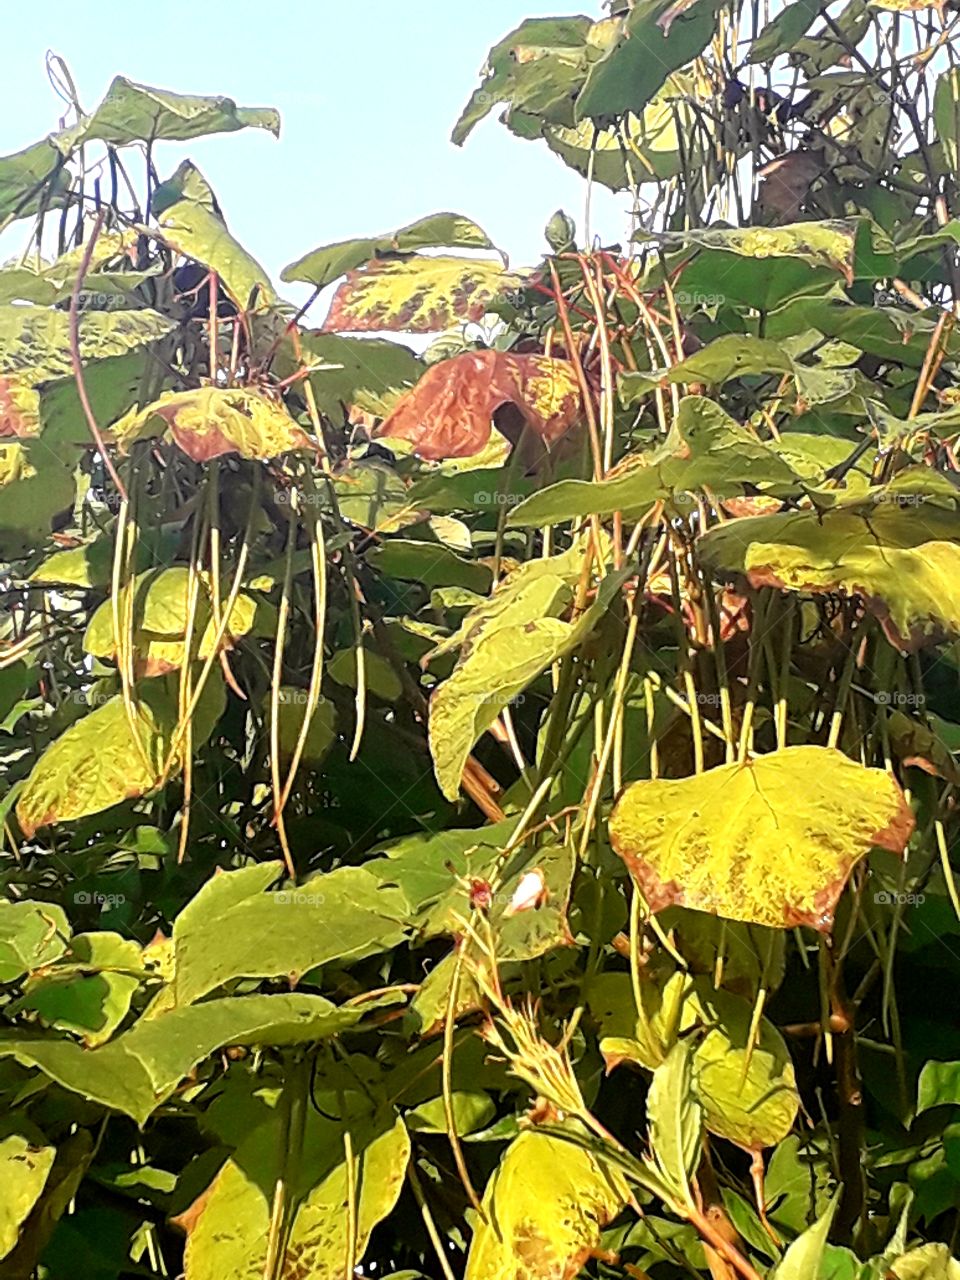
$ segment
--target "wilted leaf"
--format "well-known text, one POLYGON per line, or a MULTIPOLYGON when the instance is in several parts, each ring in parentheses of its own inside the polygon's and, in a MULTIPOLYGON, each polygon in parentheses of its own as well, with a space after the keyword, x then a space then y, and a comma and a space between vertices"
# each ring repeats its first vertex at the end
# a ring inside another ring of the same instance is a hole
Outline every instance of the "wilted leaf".
POLYGON ((471 456, 480 452, 490 438, 495 411, 506 404, 518 410, 527 429, 549 447, 571 428, 583 412, 582 399, 572 365, 568 361, 539 355, 525 355, 489 350, 473 353, 465 353, 431 366, 412 389, 404 395, 378 429, 376 435, 409 441, 421 457, 430 460, 471 456))
POLYGON ((532 1131, 523 1133, 507 1148, 484 1193, 485 1223, 478 1220, 466 1267, 465 1280, 524 1280, 528 1277, 574 1277, 599 1244, 603 1227, 619 1212, 629 1192, 625 1182, 614 1166, 602 1166, 597 1158, 577 1143, 578 1129, 571 1125, 571 1140, 532 1131))
POLYGON ((113 434, 122 449, 127 451, 132 443, 169 431, 176 444, 195 462, 205 462, 226 454, 237 453, 246 458, 270 459, 288 451, 312 448, 309 438, 290 416, 282 404, 257 391, 245 388, 224 388, 205 386, 193 390, 165 392, 145 409, 133 409, 113 426, 113 434))
MULTIPOLYGON (((176 702, 167 689, 151 685, 139 691, 136 719, 141 747, 137 747, 121 696, 117 695, 78 720, 50 744, 36 762, 17 800, 16 815, 24 836, 31 837, 43 826, 77 819, 155 790, 160 784, 177 717, 176 702)), ((225 697, 221 681, 210 680, 197 711, 197 721, 205 722, 196 732, 195 741, 208 735, 223 709, 225 697)), ((172 773, 181 762, 175 759, 172 773)))
POLYGON ((374 259, 394 254, 409 253, 424 247, 445 247, 495 249, 494 244, 478 225, 463 216, 451 213, 440 213, 423 218, 394 232, 375 237, 349 240, 320 247, 285 267, 280 275, 283 282, 303 281, 321 289, 346 273, 355 270, 374 259))
POLYGON ((852 867, 875 846, 901 855, 915 823, 897 782, 884 771, 859 765, 833 748, 795 745, 739 764, 722 765, 693 777, 634 782, 625 789, 610 818, 610 837, 654 912, 676 903, 728 918, 777 927, 806 924, 825 931, 831 927, 834 908, 852 867))
POLYGON ((914 649, 941 635, 960 632, 960 520, 955 512, 926 503, 903 506, 891 499, 864 510, 797 511, 734 520, 703 535, 699 544, 704 561, 715 569, 743 573, 754 586, 769 586, 810 594, 845 592, 861 596, 866 606, 877 616, 892 643, 902 649, 914 649))
POLYGON ((338 288, 323 326, 325 332, 396 331, 424 333, 444 330, 460 323, 481 321, 496 299, 519 286, 521 277, 505 270, 500 263, 487 259, 445 256, 424 256, 370 262, 363 268, 349 272, 345 281, 338 288))

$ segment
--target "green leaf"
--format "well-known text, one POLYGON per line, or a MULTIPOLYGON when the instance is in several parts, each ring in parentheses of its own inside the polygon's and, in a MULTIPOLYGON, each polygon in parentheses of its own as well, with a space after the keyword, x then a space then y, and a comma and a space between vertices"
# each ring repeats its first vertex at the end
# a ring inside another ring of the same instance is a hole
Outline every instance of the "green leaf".
POLYGON ((241 1280, 256 1280, 263 1275, 272 1213, 274 1188, 290 1166, 290 1218, 277 1274, 321 1280, 342 1280, 350 1246, 351 1217, 345 1208, 349 1201, 351 1183, 356 1187, 356 1263, 361 1263, 373 1228, 392 1211, 403 1186, 411 1146, 403 1121, 349 1122, 355 1163, 351 1179, 344 1158, 344 1126, 330 1120, 308 1104, 296 1164, 291 1167, 279 1115, 256 1128, 227 1161, 198 1205, 200 1212, 190 1227, 185 1256, 185 1280, 221 1280, 226 1274, 241 1280))
POLYGON ((825 1214, 791 1244, 771 1275, 771 1280, 815 1280, 819 1277, 827 1239, 839 1198, 835 1197, 825 1214))
MULTIPOLYGON (((401 393, 415 384, 424 371, 423 362, 406 346, 385 339, 350 337, 308 329, 299 336, 303 365, 309 367, 325 366, 308 378, 320 411, 338 424, 343 420, 344 410, 360 409, 383 417, 401 393)), ((302 366, 290 340, 283 340, 278 349, 274 369, 280 378, 288 377, 302 366)))
POLYGON ((0 157, 0 220, 17 217, 31 216, 37 210, 37 198, 44 186, 48 185, 53 198, 49 207, 57 207, 58 199, 70 186, 69 176, 63 169, 63 157, 51 138, 47 138, 16 153, 0 157))
POLYGON ((492 581, 492 572, 487 565, 467 560, 442 544, 392 538, 383 542, 367 554, 367 562, 385 577, 417 582, 428 590, 439 587, 458 586, 479 593, 487 593, 492 581))
POLYGON ((736 519, 707 533, 698 542, 704 562, 715 570, 743 573, 754 587, 769 586, 805 594, 844 593, 862 596, 866 606, 878 617, 890 641, 900 649, 915 649, 939 637, 960 632, 960 520, 957 513, 914 498, 910 506, 901 505, 894 495, 880 490, 877 501, 860 510, 842 508, 820 512, 809 510, 736 519))
POLYGON ((933 119, 937 136, 941 141, 949 164, 955 176, 960 172, 960 68, 951 68, 941 73, 937 80, 933 100, 933 119))
POLYGON ((640 1005, 638 1009, 630 975, 619 972, 605 972, 592 979, 587 990, 587 1002, 591 1013, 600 1025, 600 1048, 608 1073, 624 1061, 637 1063, 652 1072, 662 1064, 680 1033, 688 1030, 696 1024, 698 1013, 697 1003, 689 999, 691 980, 685 973, 674 973, 664 984, 653 977, 641 981, 639 989, 640 1005))
MULTIPOLYGON (((463 768, 475 743, 512 701, 547 667, 574 648, 586 637, 606 608, 606 601, 612 598, 612 583, 623 575, 612 574, 605 578, 596 603, 575 623, 551 617, 533 616, 522 622, 511 613, 509 623, 500 618, 481 632, 472 634, 470 648, 462 654, 451 676, 436 689, 430 699, 429 740, 437 780, 444 795, 451 800, 458 796, 463 768)), ((527 609, 541 597, 539 592, 524 598, 527 609)), ((551 593, 550 579, 541 580, 541 589, 551 593)))
POLYGON ((628 785, 615 806, 609 825, 611 843, 628 867, 653 912, 678 903, 731 919, 784 928, 803 923, 825 931, 831 927, 834 908, 853 866, 875 846, 901 855, 915 823, 897 782, 881 769, 863 767, 831 747, 792 746, 736 764, 722 765, 688 778, 641 781, 628 785))
POLYGON ((648 1160, 672 1194, 678 1205, 693 1204, 693 1197, 690 1181, 696 1170, 701 1156, 703 1115, 694 1084, 692 1049, 688 1041, 682 1040, 673 1045, 662 1064, 655 1069, 647 1101, 651 1154, 648 1160))
POLYGON ((685 166, 702 162, 705 152, 703 137, 694 128, 696 116, 691 104, 698 96, 699 82, 693 73, 677 72, 667 77, 662 87, 639 113, 628 112, 616 126, 601 128, 588 118, 574 126, 542 123, 541 130, 548 147, 579 173, 616 191, 628 189, 640 178, 648 176, 665 179, 677 176, 685 166))
MULTIPOLYGON (((496 1107, 489 1095, 483 1092, 458 1091, 451 1093, 456 1133, 461 1136, 481 1130, 491 1123, 496 1113, 496 1107)), ((443 1097, 438 1097, 407 1112, 403 1118, 409 1131, 431 1134, 440 1134, 448 1132, 445 1103, 443 1097)))
MULTIPOLYGON (((771 297, 770 305, 776 307, 767 318, 766 336, 771 339, 787 339, 808 328, 885 360, 913 369, 921 369, 937 322, 931 317, 917 312, 888 307, 858 305, 836 296, 790 298, 788 293, 780 292, 778 297, 771 297)), ((756 305, 772 288, 771 282, 784 278, 781 264, 775 273, 761 263, 763 279, 752 280, 734 262, 727 283, 738 287, 743 281, 745 293, 752 287, 755 291, 756 305)), ((947 353, 954 357, 960 350, 960 338, 954 333, 943 340, 947 353)))
POLYGON ((26 444, 0 446, 8 461, 12 450, 17 451, 13 474, 0 488, 0 561, 11 561, 44 547, 50 538, 52 518, 71 507, 75 496, 75 481, 72 467, 64 463, 43 446, 26 444))
MULTIPOLYGON (((100 360, 86 366, 84 377, 85 391, 95 418, 101 429, 105 430, 137 402, 143 391, 146 377, 152 378, 150 385, 158 390, 163 386, 165 376, 157 374, 157 363, 147 346, 129 353, 100 360)), ((91 447, 92 437, 79 397, 76 380, 70 375, 42 383, 39 392, 39 423, 44 445, 61 453, 63 445, 91 447)))
POLYGON ((576 102, 576 119, 618 117, 629 111, 639 112, 651 101, 671 73, 689 64, 704 50, 716 30, 719 0, 639 0, 624 19, 618 38, 592 66, 576 102))
POLYGON ((794 374, 795 363, 780 343, 744 335, 730 334, 717 338, 692 355, 670 367, 648 372, 626 373, 621 376, 621 396, 624 404, 629 405, 656 388, 674 384, 705 383, 713 387, 721 386, 732 378, 769 373, 794 374))
POLYGON ((380 884, 366 868, 346 866, 314 877, 301 887, 262 893, 264 887, 281 876, 279 863, 269 863, 245 870, 222 874, 208 881, 174 923, 175 992, 178 1005, 188 1005, 238 977, 295 979, 309 970, 334 960, 357 960, 398 946, 407 935, 403 897, 395 890, 380 884))
POLYGON ((115 933, 97 932, 75 935, 64 955, 24 984, 24 995, 11 1006, 11 1012, 32 1011, 42 1025, 72 1032, 81 1036, 85 1045, 91 1048, 106 1042, 126 1017, 144 971, 138 944, 115 933))
MULTIPOLYGON (((544 104, 530 101, 528 89, 533 79, 539 91, 542 82, 540 69, 535 66, 539 59, 523 60, 516 55, 517 48, 529 48, 574 58, 582 53, 588 34, 594 26, 589 18, 581 17, 552 17, 527 19, 491 48, 481 72, 482 80, 480 87, 474 92, 453 129, 452 140, 458 146, 462 145, 474 128, 499 102, 524 100, 529 109, 538 104, 542 111, 544 104)), ((548 88, 548 97, 554 94, 548 88)))
POLYGON ((0 902, 0 983, 11 983, 34 970, 51 963, 64 953, 69 942, 71 930, 62 907, 54 903, 27 901, 14 902, 3 898, 0 902))
POLYGON ((224 289, 241 310, 274 302, 277 296, 266 272, 229 232, 223 220, 210 208, 191 199, 185 199, 174 204, 165 211, 159 220, 163 241, 182 256, 196 260, 216 273, 224 289))
MULTIPOLYGON (((669 247, 684 246, 671 268, 684 261, 676 287, 677 304, 685 308, 738 304, 769 311, 798 294, 822 292, 837 281, 838 275, 849 281, 853 278, 855 250, 859 226, 855 219, 789 224, 781 226, 710 229, 668 234, 666 241, 669 247)), ((807 321, 788 330, 791 337, 806 327, 821 327, 807 321)), ((787 336, 768 327, 765 333, 767 339, 787 336)))
POLYGON ((697 1044, 694 1057, 695 1092, 703 1108, 705 1127, 712 1133, 753 1151, 779 1143, 788 1135, 796 1119, 800 1103, 793 1066, 785 1041, 769 1020, 761 1017, 753 1047, 749 1050, 753 1010, 749 1003, 724 991, 714 989, 707 980, 697 980, 694 997, 700 1016, 709 1030, 697 1044))
MULTIPOLYGON (((522 501, 508 513, 507 524, 512 527, 537 527, 592 515, 606 515, 619 511, 634 519, 644 515, 657 502, 706 487, 718 498, 742 492, 744 484, 795 484, 797 475, 772 445, 763 442, 735 421, 716 402, 700 396, 683 397, 668 437, 661 446, 648 452, 628 455, 617 465, 616 474, 599 481, 564 480, 522 501)), ((649 388, 623 379, 624 397, 631 400, 649 388)))
POLYGON ((0 1199, 0 1260, 7 1257, 17 1243, 21 1228, 42 1194, 56 1155, 56 1148, 48 1143, 43 1134, 26 1119, 10 1118, 0 1131, 0 1183, 3 1187, 3 1195, 0 1199))
MULTIPOLYGON (((281 686, 279 690, 278 711, 278 750, 282 760, 289 762, 294 755, 305 716, 307 700, 307 691, 293 686, 281 686)), ((306 766, 320 764, 337 740, 337 717, 336 708, 332 701, 321 696, 313 714, 302 751, 302 760, 306 766)), ((269 716, 270 694, 264 698, 264 714, 269 716)))
POLYGON ((65 156, 83 143, 98 140, 118 146, 158 140, 184 141, 214 133, 230 132, 249 127, 266 129, 279 136, 280 116, 274 109, 239 107, 228 97, 184 95, 139 84, 123 76, 116 76, 112 82, 104 98, 92 114, 83 117, 79 123, 53 136, 57 146, 65 156))
POLYGON ((936 1106, 960 1104, 960 1062, 947 1062, 928 1060, 924 1065, 919 1076, 917 1111, 922 1112, 936 1106))
POLYGON ((349 464, 338 472, 334 482, 334 488, 341 515, 352 523, 371 532, 390 533, 423 519, 426 507, 417 507, 408 495, 408 491, 403 481, 392 467, 375 460, 349 464))
POLYGON ((502 295, 521 286, 521 276, 506 270, 500 263, 488 259, 445 256, 419 256, 410 258, 374 260, 358 270, 351 270, 336 292, 323 327, 325 332, 396 331, 414 333, 438 332, 466 322, 480 322, 502 295))
POLYGON ((23 1066, 36 1068, 65 1088, 129 1116, 142 1125, 150 1114, 173 1094, 180 1082, 199 1062, 223 1046, 237 1044, 288 1045, 314 1042, 340 1033, 358 1022, 364 1010, 339 1008, 319 996, 293 994, 240 996, 208 1001, 201 1005, 164 1011, 152 1017, 142 1016, 135 1026, 98 1048, 86 1049, 68 1039, 14 1030, 0 1031, 0 1058, 13 1058, 23 1066))
POLYGON ((794 0, 782 9, 763 29, 751 45, 747 59, 749 63, 771 61, 779 55, 790 51, 801 37, 805 35, 824 7, 824 0, 794 0))
POLYGON ((620 1210, 629 1191, 614 1165, 605 1165, 576 1141, 580 1129, 568 1122, 571 1140, 531 1130, 521 1134, 509 1145, 487 1186, 482 1200, 487 1220, 477 1222, 467 1262, 464 1280, 521 1280, 533 1276, 575 1276, 600 1243, 602 1229, 620 1210))
POLYGON ((285 267, 281 273, 281 280, 285 282, 303 281, 321 289, 343 275, 360 267, 374 259, 394 254, 407 253, 426 247, 448 247, 492 249, 496 247, 483 230, 474 222, 458 214, 440 213, 423 218, 394 232, 371 238, 349 240, 320 247, 285 267))
POLYGON ((211 186, 198 168, 189 160, 184 160, 170 177, 157 185, 152 192, 151 203, 151 212, 158 217, 180 201, 187 200, 204 207, 221 217, 219 206, 211 186))

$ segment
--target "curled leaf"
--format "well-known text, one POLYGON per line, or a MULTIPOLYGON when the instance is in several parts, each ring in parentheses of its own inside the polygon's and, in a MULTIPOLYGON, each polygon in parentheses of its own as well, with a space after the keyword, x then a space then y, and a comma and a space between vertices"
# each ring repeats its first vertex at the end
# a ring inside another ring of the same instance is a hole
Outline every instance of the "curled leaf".
POLYGON ((416 385, 401 398, 376 433, 380 436, 409 441, 421 457, 431 460, 479 454, 490 438, 494 413, 505 404, 515 406, 527 428, 549 447, 571 428, 582 412, 582 399, 572 365, 567 360, 489 350, 459 355, 430 367, 416 385))
POLYGON ((166 392, 143 410, 134 409, 114 425, 113 434, 123 450, 136 441, 158 435, 167 429, 178 446, 195 462, 204 462, 226 454, 237 453, 246 458, 268 459, 288 451, 310 447, 309 438, 281 405, 261 393, 245 388, 221 388, 207 386, 187 391, 166 392))

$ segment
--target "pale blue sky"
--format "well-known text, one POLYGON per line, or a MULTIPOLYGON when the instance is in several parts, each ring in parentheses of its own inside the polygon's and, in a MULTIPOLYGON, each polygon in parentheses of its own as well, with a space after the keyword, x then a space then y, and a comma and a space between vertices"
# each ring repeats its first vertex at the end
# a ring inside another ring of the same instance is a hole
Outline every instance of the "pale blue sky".
MULTIPOLYGON (((538 6, 535 0, 313 0, 272 4, 257 0, 165 0, 142 7, 125 0, 40 0, 12 5, 5 19, 0 154, 18 150, 55 128, 63 107, 45 77, 44 56, 48 47, 67 59, 86 110, 93 109, 114 74, 183 92, 227 94, 243 105, 276 106, 283 116, 280 141, 254 130, 157 148, 158 169, 164 177, 188 154, 214 185, 233 232, 276 277, 287 262, 320 243, 389 230, 431 212, 449 209, 476 219, 517 264, 535 261, 543 250, 542 229, 551 212, 561 205, 582 225, 585 182, 540 144, 515 139, 492 114, 460 149, 449 142, 450 129, 474 85, 488 48, 526 17, 578 11, 601 17, 599 0, 538 6)), ((625 235, 627 199, 600 190, 594 192, 593 227, 609 240, 625 235)), ((19 249, 4 238, 5 254, 19 249)))

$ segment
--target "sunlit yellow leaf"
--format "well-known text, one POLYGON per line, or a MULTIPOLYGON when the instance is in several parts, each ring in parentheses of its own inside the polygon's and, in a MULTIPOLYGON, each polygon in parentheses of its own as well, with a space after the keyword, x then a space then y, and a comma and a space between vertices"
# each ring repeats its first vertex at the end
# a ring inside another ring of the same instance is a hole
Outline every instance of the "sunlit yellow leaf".
POLYGON ((825 931, 831 927, 834 908, 852 867, 874 846, 902 854, 915 822, 896 781, 883 770, 861 766, 833 748, 797 745, 739 764, 723 765, 693 777, 635 782, 626 788, 610 817, 611 844, 626 863, 653 912, 676 903, 732 919, 778 927, 806 924, 825 931))

